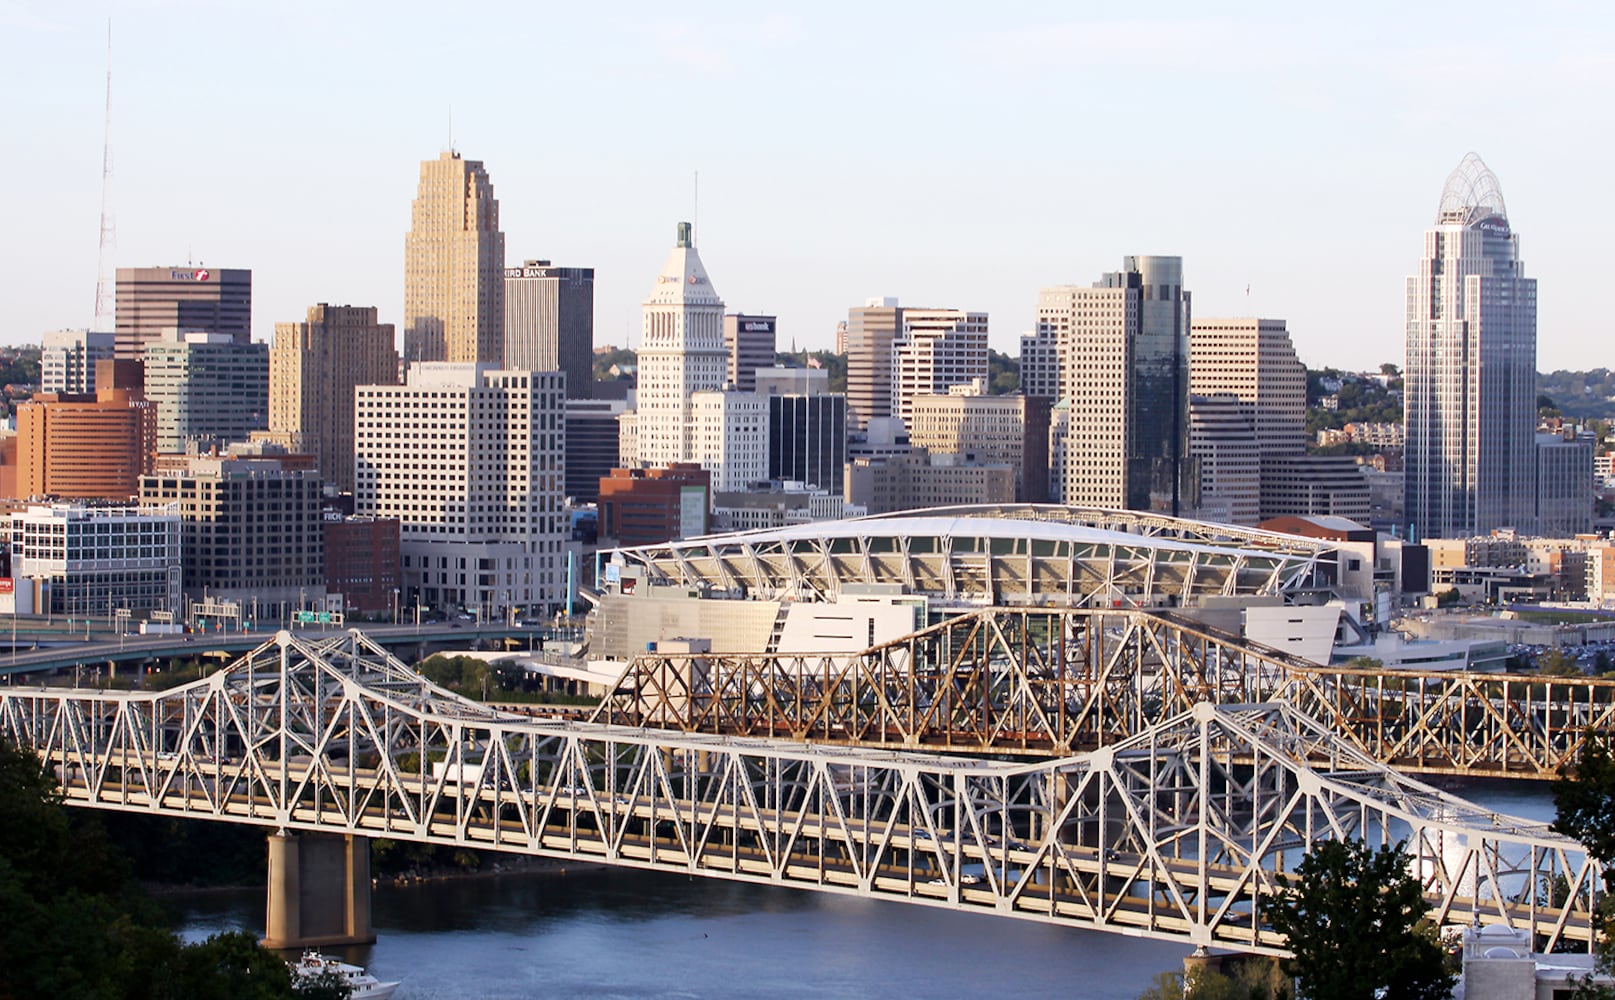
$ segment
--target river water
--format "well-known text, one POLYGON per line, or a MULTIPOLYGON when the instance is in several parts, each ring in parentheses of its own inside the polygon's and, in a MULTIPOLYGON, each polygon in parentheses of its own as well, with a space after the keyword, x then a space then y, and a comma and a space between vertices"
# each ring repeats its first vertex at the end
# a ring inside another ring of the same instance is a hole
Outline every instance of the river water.
MULTIPOLYGON (((1120 935, 1060 928, 1023 920, 803 891, 622 869, 572 868, 565 871, 496 875, 376 888, 372 903, 378 941, 369 947, 332 950, 383 978, 404 980, 396 1000, 455 998, 600 998, 604 1000, 682 1000, 686 998, 868 998, 1081 997, 1096 1000, 1132 1000, 1162 971, 1181 969, 1185 946, 1120 935)), ((262 889, 180 895, 184 936, 195 939, 220 930, 263 931, 264 901, 262 889)), ((1457 794, 1506 813, 1541 820, 1552 818, 1551 799, 1544 785, 1484 783, 1456 789, 1457 794)))

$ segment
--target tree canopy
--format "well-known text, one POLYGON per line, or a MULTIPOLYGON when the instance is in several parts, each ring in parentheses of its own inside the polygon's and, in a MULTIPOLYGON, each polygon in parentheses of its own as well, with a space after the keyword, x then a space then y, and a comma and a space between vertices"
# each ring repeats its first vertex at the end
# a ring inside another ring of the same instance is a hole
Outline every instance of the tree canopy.
POLYGON ((287 963, 243 932, 216 935, 199 944, 185 945, 170 931, 160 910, 138 888, 124 859, 93 816, 64 808, 53 777, 32 753, 0 741, 0 914, 0 998, 49 997, 64 1000, 173 1000, 196 997, 269 998, 325 998, 349 995, 345 984, 334 994, 330 984, 295 984, 287 963))
POLYGON ((1305 1000, 1447 1000, 1456 979, 1446 968, 1444 955, 1433 928, 1425 922, 1427 910, 1418 878, 1412 873, 1404 846, 1371 848, 1359 840, 1329 841, 1319 842, 1299 864, 1283 898, 1271 904, 1266 916, 1274 930, 1284 935, 1294 956, 1284 963, 1285 971, 1296 978, 1297 995, 1305 1000))

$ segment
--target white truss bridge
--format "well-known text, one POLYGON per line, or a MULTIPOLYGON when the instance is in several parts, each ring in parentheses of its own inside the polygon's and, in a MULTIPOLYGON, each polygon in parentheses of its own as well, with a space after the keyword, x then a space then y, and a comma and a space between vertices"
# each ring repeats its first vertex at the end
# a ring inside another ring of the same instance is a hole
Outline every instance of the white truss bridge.
POLYGON ((72 805, 260 825, 272 832, 380 837, 572 859, 887 899, 1260 953, 1284 953, 1264 914, 1282 877, 1320 839, 1359 838, 1375 845, 1405 841, 1438 924, 1503 923, 1526 930, 1541 949, 1590 939, 1601 874, 1581 846, 1537 824, 1492 813, 1388 769, 1285 704, 1200 704, 1094 753, 1024 762, 536 719, 495 711, 441 690, 354 630, 318 643, 281 632, 218 674, 166 692, 114 692, 51 688, 0 688, 0 735, 33 748, 56 772, 72 805))

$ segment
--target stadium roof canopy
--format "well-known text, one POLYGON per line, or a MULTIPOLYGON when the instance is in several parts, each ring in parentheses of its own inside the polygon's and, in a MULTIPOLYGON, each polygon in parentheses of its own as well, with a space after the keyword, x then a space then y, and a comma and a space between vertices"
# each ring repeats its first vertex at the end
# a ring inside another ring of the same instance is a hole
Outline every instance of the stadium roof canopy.
POLYGON ((973 605, 1151 606, 1188 604, 1205 596, 1278 595, 1317 586, 1333 573, 1336 542, 1136 512, 1049 505, 991 505, 940 508, 710 536, 611 551, 604 556, 615 569, 606 576, 766 599, 835 600, 852 586, 895 583, 934 602, 973 605))

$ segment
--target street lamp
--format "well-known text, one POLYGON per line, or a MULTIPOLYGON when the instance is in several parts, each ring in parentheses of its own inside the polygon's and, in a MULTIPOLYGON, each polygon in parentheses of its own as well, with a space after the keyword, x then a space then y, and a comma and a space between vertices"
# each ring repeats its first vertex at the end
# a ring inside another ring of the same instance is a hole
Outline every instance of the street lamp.
POLYGON ((394 624, 396 627, 399 623, 399 600, 400 592, 398 588, 392 589, 393 607, 393 612, 394 624))

